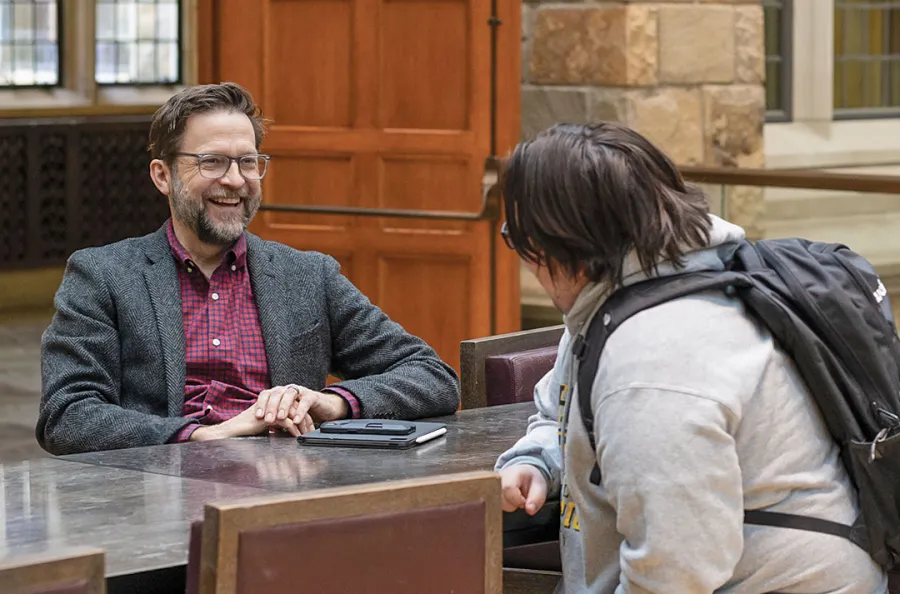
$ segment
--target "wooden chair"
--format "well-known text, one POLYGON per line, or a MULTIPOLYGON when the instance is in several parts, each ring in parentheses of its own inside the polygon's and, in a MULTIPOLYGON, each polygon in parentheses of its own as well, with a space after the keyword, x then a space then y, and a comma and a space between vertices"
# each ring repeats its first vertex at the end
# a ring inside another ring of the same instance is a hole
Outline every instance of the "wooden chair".
POLYGON ((531 330, 467 340, 460 343, 460 357, 461 403, 463 409, 475 408, 516 402, 531 401, 534 384, 551 369, 556 357, 557 347, 564 330, 564 325, 559 325, 531 330))
MULTIPOLYGON (((486 337, 461 342, 461 391, 462 409, 474 408, 519 402, 532 401, 534 386, 552 367, 556 359, 558 344, 564 330, 563 324, 539 329, 486 337)), ((554 534, 527 544, 508 546, 503 550, 504 592, 527 592, 552 591, 551 583, 555 584, 561 575, 561 563, 557 529, 554 534)))
POLYGON ((502 579, 501 567, 502 537, 499 476, 488 471, 331 489, 210 504, 205 509, 200 550, 199 593, 204 594, 280 594, 302 590, 320 594, 453 592, 500 594, 502 579))
POLYGON ((53 550, 0 561, 0 591, 4 594, 106 594, 105 569, 105 556, 103 550, 79 547, 75 548, 53 550))

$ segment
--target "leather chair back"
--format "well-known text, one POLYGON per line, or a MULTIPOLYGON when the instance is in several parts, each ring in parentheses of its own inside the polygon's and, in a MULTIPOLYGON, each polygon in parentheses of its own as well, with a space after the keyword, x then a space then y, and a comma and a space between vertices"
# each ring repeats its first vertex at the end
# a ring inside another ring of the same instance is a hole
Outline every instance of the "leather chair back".
POLYGON ((192 577, 199 574, 199 594, 292 594, 300 590, 328 594, 352 592, 387 592, 406 594, 434 591, 497 594, 502 590, 502 538, 499 476, 488 471, 333 489, 207 505, 202 529, 200 572, 195 554, 188 563, 188 590, 192 587, 192 577))
POLYGON ((557 345, 516 352, 493 355, 485 358, 486 405, 491 406, 533 401, 534 386, 553 367, 557 353, 557 345))

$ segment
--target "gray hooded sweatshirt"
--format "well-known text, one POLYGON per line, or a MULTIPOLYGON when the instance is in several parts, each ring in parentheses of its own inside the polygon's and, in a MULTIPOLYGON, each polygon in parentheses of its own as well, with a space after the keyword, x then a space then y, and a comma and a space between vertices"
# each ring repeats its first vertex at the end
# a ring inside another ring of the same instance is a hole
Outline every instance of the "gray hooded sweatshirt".
MULTIPOLYGON (((609 293, 606 287, 594 283, 583 289, 566 319, 555 368, 536 385, 535 396, 538 412, 530 418, 526 435, 498 459, 496 470, 523 463, 537 466, 549 480, 551 495, 560 494, 563 578, 558 591, 568 593, 752 594, 779 593, 879 594, 887 591, 886 575, 863 550, 841 537, 791 529, 744 525, 743 509, 802 514, 848 524, 858 515, 856 498, 836 446, 797 371, 766 330, 747 315, 740 301, 718 292, 687 296, 644 311, 621 324, 607 341, 591 391, 597 448, 592 452, 577 405, 577 365, 570 353, 570 338, 586 331, 589 321, 609 293), (594 463, 600 464, 602 483, 599 487, 588 482, 594 463)), ((656 274, 722 269, 744 235, 742 229, 713 216, 710 246, 689 253, 681 271, 663 263, 656 274)), ((646 279, 635 258, 629 256, 625 268, 625 285, 646 279)))

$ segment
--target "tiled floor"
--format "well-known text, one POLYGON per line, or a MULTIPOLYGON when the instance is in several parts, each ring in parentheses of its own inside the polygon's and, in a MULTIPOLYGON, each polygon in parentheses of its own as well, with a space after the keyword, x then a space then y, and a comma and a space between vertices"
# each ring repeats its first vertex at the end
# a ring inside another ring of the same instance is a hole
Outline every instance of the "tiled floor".
POLYGON ((34 432, 40 398, 40 337, 48 321, 42 317, 35 320, 23 321, 4 321, 0 326, 0 463, 8 463, 47 455, 36 442, 34 432))

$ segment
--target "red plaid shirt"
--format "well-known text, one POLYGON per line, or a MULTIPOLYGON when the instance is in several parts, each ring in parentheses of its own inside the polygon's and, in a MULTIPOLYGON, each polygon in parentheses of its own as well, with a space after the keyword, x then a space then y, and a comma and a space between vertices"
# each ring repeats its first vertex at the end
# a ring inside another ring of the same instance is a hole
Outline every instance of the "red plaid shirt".
MULTIPOLYGON (((183 415, 194 420, 173 436, 172 442, 186 442, 200 424, 209 425, 219 424, 246 410, 257 398, 260 392, 271 387, 268 366, 258 312, 247 267, 247 243, 244 234, 240 237, 208 280, 195 264, 176 237, 170 220, 167 230, 169 245, 176 262, 180 286, 185 344, 186 385, 183 415)), ((325 388, 348 400, 352 418, 359 418, 359 403, 352 393, 339 387, 325 388)))

